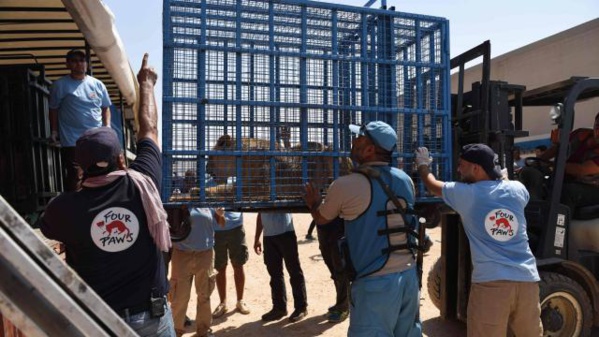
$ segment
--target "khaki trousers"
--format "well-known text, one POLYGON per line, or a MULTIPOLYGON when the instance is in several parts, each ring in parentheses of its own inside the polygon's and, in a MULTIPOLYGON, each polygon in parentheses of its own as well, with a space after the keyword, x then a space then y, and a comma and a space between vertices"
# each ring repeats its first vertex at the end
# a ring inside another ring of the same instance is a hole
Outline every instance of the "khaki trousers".
POLYGON ((467 337, 505 337, 509 327, 516 337, 527 337, 542 336, 543 329, 540 317, 539 287, 537 282, 493 281, 492 282, 474 283, 471 286, 467 314, 467 337))
POLYGON ((196 330, 197 336, 205 336, 211 326, 212 320, 210 301, 210 296, 215 287, 214 254, 212 249, 201 251, 184 251, 173 248, 172 257, 171 261, 172 265, 169 296, 171 303, 175 328, 178 336, 182 335, 185 331, 184 323, 191 291, 191 287, 195 276, 195 287, 197 295, 196 320, 196 330))

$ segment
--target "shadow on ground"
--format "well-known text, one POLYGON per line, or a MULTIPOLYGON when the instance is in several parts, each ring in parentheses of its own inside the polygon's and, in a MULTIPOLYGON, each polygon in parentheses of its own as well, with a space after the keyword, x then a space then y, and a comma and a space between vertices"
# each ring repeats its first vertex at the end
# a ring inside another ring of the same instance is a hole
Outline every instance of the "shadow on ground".
POLYGON ((227 327, 225 322, 225 327, 218 332, 218 336, 309 336, 326 335, 327 330, 332 329, 335 325, 327 322, 325 315, 309 317, 296 323, 290 323, 287 317, 278 321, 266 323, 260 320, 246 323, 236 327, 235 326, 227 327))
POLYGON ((446 320, 439 317, 436 317, 422 322, 423 335, 430 337, 461 337, 466 336, 466 325, 463 323, 458 321, 446 320))

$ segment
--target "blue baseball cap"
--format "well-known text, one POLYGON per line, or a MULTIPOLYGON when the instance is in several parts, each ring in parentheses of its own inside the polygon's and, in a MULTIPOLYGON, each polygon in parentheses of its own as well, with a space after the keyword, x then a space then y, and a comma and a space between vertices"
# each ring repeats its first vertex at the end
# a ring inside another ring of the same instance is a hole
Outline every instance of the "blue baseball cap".
POLYGON ((379 147, 387 151, 392 152, 396 148, 397 144, 397 135, 395 131, 391 126, 384 122, 380 121, 373 121, 361 126, 357 125, 350 125, 349 128, 352 133, 359 135, 364 135, 371 139, 374 144, 379 147))

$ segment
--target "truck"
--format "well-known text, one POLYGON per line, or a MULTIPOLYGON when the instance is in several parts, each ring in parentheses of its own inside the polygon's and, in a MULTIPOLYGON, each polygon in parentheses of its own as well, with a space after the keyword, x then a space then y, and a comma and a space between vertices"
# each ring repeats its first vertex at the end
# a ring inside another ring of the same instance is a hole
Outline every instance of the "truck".
MULTIPOLYGON (((546 197, 542 200, 531 200, 526 207, 525 212, 530 247, 535 257, 541 279, 540 288, 541 320, 544 328, 544 336, 590 336, 592 327, 599 325, 599 248, 599 205, 580 207, 572 210, 559 202, 565 175, 565 166, 570 147, 561 145, 553 163, 540 163, 537 158, 529 158, 526 162, 528 166, 544 169, 546 197)), ((488 41, 451 60, 453 67, 460 67, 458 92, 452 95, 453 108, 452 117, 456 126, 454 149, 469 143, 486 143, 498 153, 502 164, 507 170, 510 179, 515 179, 512 151, 514 147, 514 138, 526 136, 527 132, 522 129, 523 106, 542 106, 553 107, 551 117, 559 132, 559 144, 569 144, 568 138, 574 124, 576 103, 599 95, 599 78, 575 77, 531 90, 521 86, 490 80, 490 45, 488 41), (468 92, 463 91, 463 69, 464 63, 483 56, 482 80, 472 84, 472 90, 468 92)), ((441 256, 433 265, 427 281, 428 292, 434 304, 439 308, 442 318, 465 321, 472 269, 469 245, 459 215, 451 211, 442 212, 439 223, 442 229, 441 256)))
POLYGON ((36 226, 36 222, 50 200, 62 192, 61 146, 49 142, 48 98, 51 81, 69 73, 65 66, 65 54, 72 49, 79 49, 85 52, 90 74, 105 82, 113 103, 122 111, 112 110, 112 127, 119 133, 124 150, 128 155, 132 155, 134 117, 129 108, 129 114, 122 113, 126 104, 133 105, 136 99, 136 82, 117 32, 112 24, 113 16, 102 1, 19 0, 15 1, 3 1, 0 31, 0 195, 0 267, 2 278, 0 282, 0 336, 136 336, 135 332, 50 248, 51 242, 43 238, 36 226))

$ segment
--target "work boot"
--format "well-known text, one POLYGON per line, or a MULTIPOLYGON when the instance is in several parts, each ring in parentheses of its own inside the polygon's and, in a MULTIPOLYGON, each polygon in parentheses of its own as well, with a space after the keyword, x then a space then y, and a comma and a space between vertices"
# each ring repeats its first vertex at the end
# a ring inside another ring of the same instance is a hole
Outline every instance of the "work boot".
POLYGON ((349 313, 348 311, 332 310, 333 311, 329 311, 326 317, 327 317, 328 322, 333 323, 339 323, 343 321, 347 318, 349 313))
POLYGON ((303 319, 307 314, 307 308, 302 308, 300 309, 296 309, 289 317, 289 321, 292 322, 296 322, 303 319))
POLYGON ((262 316, 262 320, 266 322, 278 320, 286 316, 287 315, 287 311, 283 309, 274 309, 273 307, 273 309, 262 316))
POLYGON ((428 253, 433 245, 433 241, 427 236, 425 240, 424 247, 424 253, 428 253))

